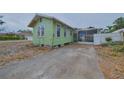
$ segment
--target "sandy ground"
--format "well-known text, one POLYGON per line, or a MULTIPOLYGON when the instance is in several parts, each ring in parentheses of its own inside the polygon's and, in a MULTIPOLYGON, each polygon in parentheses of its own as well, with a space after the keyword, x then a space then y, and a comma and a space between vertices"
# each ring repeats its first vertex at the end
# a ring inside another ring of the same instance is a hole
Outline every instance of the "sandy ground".
POLYGON ((124 79, 124 53, 122 52, 117 52, 113 51, 111 47, 107 47, 97 46, 96 49, 97 53, 99 57, 99 61, 100 67, 101 69, 104 74, 105 78, 110 79, 124 79))
POLYGON ((4 65, 9 62, 12 62, 16 60, 22 60, 31 58, 36 55, 43 53, 45 53, 49 51, 51 50, 47 48, 43 48, 36 46, 34 46, 31 41, 25 41, 27 40, 23 41, 25 40, 21 41, 23 40, 19 41, 21 40, 17 41, 17 40, 15 41, 0 41, 0 65, 4 65))
POLYGON ((4 78, 14 79, 18 79, 23 78, 21 79, 31 78, 35 78, 40 79, 38 78, 51 79, 97 79, 101 78, 100 79, 104 78, 104 77, 99 67, 98 60, 95 49, 92 47, 82 48, 64 47, 65 48, 56 49, 45 54, 41 54, 34 57, 32 59, 24 60, 20 62, 16 61, 17 62, 11 62, 1 67, 0 68, 0 78, 6 79, 4 78))

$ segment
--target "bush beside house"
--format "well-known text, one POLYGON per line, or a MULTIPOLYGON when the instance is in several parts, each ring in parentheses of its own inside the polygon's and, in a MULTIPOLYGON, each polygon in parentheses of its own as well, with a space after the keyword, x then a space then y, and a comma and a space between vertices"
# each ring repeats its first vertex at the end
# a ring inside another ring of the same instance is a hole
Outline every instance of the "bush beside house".
POLYGON ((0 39, 1 41, 4 40, 23 40, 25 38, 23 37, 18 35, 12 34, 2 34, 4 35, 0 35, 0 39))

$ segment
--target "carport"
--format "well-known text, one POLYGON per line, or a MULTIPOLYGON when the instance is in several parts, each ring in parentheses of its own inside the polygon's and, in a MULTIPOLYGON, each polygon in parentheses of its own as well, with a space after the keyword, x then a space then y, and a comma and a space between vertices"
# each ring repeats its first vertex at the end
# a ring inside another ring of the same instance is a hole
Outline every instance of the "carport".
POLYGON ((100 33, 101 28, 100 30, 100 28, 89 27, 87 28, 81 28, 76 30, 77 36, 77 41, 82 42, 94 42, 94 34, 100 33))

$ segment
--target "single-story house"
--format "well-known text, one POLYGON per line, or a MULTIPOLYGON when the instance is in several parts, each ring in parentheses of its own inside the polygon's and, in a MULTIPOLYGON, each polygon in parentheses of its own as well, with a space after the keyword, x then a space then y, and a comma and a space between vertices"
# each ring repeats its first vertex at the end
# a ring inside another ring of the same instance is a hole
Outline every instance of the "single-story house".
POLYGON ((41 14, 36 14, 34 18, 32 20, 28 26, 29 27, 33 28, 33 44, 35 45, 48 46, 52 47, 53 46, 59 46, 63 45, 67 43, 72 43, 74 41, 73 38, 74 28, 63 22, 54 17, 48 16, 41 14))
POLYGON ((32 41, 32 32, 30 31, 23 31, 15 33, 23 37, 24 37, 25 41, 26 40, 32 41))
POLYGON ((29 27, 33 28, 33 40, 32 40, 34 45, 47 46, 53 47, 54 46, 60 46, 65 44, 74 42, 78 42, 82 44, 92 44, 97 45, 101 44, 106 43, 106 38, 108 38, 108 37, 112 39, 112 41, 124 41, 124 29, 121 29, 112 33, 103 33, 101 28, 90 27, 86 28, 74 28, 58 19, 54 17, 48 16, 41 14, 36 14, 34 18, 32 20, 28 26, 29 27))

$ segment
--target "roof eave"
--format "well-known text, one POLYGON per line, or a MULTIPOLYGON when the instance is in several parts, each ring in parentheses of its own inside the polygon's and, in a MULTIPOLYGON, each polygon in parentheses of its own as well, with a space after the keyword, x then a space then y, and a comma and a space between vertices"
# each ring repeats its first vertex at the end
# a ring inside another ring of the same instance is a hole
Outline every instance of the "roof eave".
POLYGON ((34 22, 36 22, 39 17, 37 16, 39 15, 35 15, 31 22, 29 23, 28 27, 34 27, 34 22))
POLYGON ((28 26, 29 27, 34 27, 34 22, 36 22, 38 18, 45 18, 52 19, 61 23, 65 25, 74 30, 74 28, 70 26, 58 19, 53 17, 43 15, 39 14, 36 14, 28 26))

